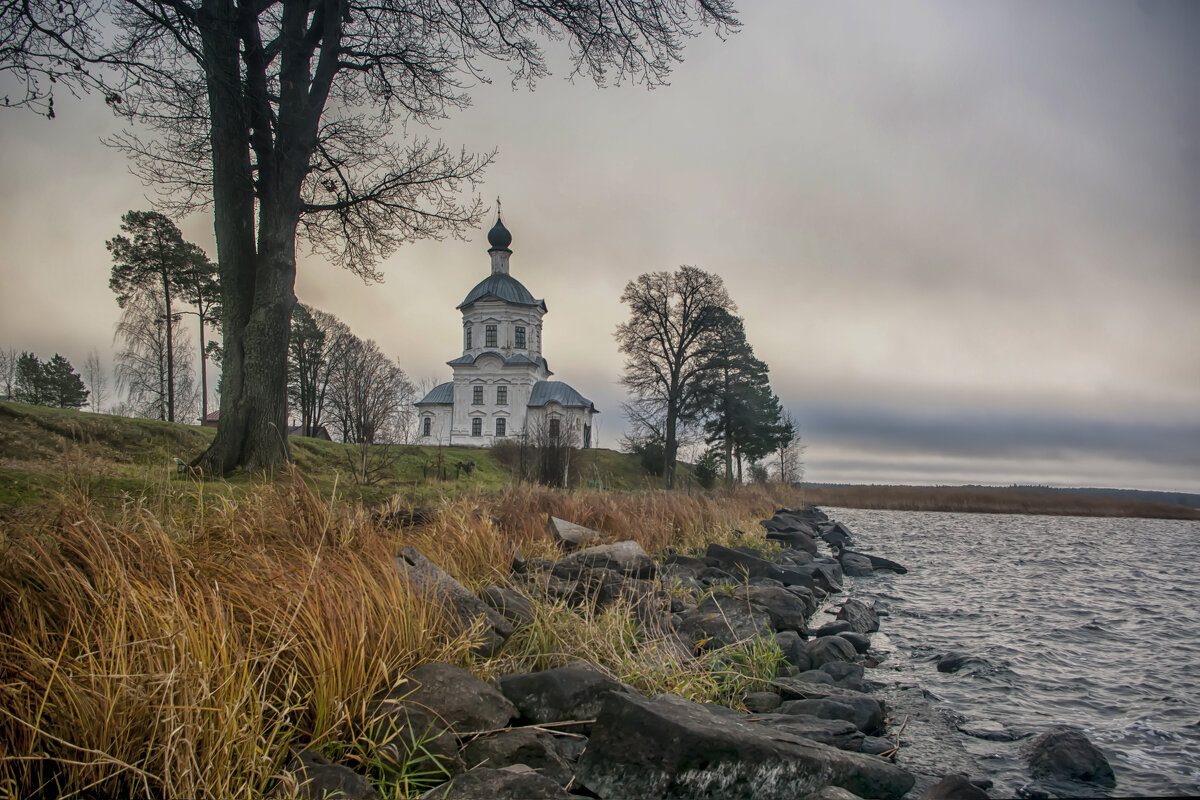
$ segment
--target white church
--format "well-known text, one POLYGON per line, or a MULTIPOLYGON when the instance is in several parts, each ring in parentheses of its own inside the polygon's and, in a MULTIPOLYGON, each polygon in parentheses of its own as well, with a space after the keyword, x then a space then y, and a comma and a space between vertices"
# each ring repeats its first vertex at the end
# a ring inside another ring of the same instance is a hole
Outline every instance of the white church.
POLYGON ((495 224, 488 234, 491 274, 474 287, 458 307, 463 317, 463 355, 448 362, 453 370, 453 380, 436 386, 416 404, 419 413, 419 443, 482 447, 527 433, 532 437, 547 437, 587 448, 592 446, 592 418, 598 412, 592 402, 564 382, 548 380, 552 374, 543 355, 542 320, 548 308, 509 273, 511 235, 498 216, 495 224))

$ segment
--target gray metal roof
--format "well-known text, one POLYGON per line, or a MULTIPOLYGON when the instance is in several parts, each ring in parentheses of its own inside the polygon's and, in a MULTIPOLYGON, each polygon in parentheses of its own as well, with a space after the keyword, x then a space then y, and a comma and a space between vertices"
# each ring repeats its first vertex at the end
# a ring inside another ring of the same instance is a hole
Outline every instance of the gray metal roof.
POLYGON ((509 357, 505 357, 501 352, 488 350, 480 353, 476 356, 466 354, 445 363, 451 366, 474 364, 477 359, 489 354, 499 356, 502 360, 504 365, 539 365, 548 368, 547 363, 544 358, 532 359, 523 353, 519 353, 509 357))
POLYGON ((425 405, 440 404, 453 405, 453 382, 446 382, 436 386, 422 399, 415 404, 418 405, 425 405))
POLYGON ((544 406, 551 402, 556 402, 564 407, 576 407, 589 408, 593 411, 598 413, 593 403, 585 398, 569 385, 560 381, 540 381, 534 384, 528 404, 529 407, 539 407, 544 406))
POLYGON ((493 273, 478 284, 470 291, 464 300, 457 308, 462 309, 486 297, 490 296, 511 304, 539 307, 546 311, 544 300, 535 299, 527 289, 518 281, 510 275, 501 273, 493 273))

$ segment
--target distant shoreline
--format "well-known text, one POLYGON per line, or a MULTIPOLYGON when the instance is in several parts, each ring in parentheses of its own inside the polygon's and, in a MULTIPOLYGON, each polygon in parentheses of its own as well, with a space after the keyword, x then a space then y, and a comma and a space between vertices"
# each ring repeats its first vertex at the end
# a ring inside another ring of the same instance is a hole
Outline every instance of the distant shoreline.
POLYGON ((801 485, 804 497, 808 503, 818 506, 892 510, 1015 514, 1200 520, 1200 509, 1178 504, 1158 502, 1128 497, 1087 494, 1019 487, 1013 488, 923 486, 801 485))

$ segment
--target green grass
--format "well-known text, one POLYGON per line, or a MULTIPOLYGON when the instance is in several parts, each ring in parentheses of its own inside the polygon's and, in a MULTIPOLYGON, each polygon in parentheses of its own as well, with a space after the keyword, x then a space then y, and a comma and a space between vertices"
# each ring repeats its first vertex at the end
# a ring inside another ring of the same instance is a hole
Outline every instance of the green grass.
MULTIPOLYGON (((195 479, 177 472, 176 457, 188 463, 210 445, 216 430, 212 428, 4 402, 0 402, 0 506, 47 502, 64 489, 82 489, 98 503, 121 504, 126 498, 190 490, 195 479)), ((360 452, 356 446, 296 436, 289 439, 293 463, 306 482, 322 497, 379 505, 396 498, 408 505, 434 504, 445 497, 472 491, 495 492, 512 483, 509 471, 485 448, 396 445, 371 448, 370 457, 388 462, 376 481, 361 487, 355 479, 360 452), (458 466, 471 464, 470 474, 458 466)), ((645 473, 635 457, 609 450, 592 449, 577 453, 572 473, 573 483, 586 487, 623 490, 657 488, 661 481, 645 473)), ((235 495, 260 483, 261 476, 233 475, 212 484, 219 491, 235 495)))

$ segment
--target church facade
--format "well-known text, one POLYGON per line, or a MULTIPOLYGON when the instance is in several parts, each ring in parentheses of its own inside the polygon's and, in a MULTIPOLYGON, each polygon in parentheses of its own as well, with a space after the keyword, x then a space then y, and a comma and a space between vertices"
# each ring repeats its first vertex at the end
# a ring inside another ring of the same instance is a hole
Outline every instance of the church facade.
POLYGON ((548 308, 508 272, 512 238, 499 217, 488 234, 491 273, 471 290, 459 306, 463 324, 462 355, 446 363, 453 368, 453 380, 436 386, 416 404, 419 416, 418 443, 486 447, 499 441, 527 436, 534 441, 560 441, 575 446, 592 447, 592 419, 598 412, 593 404, 568 384, 550 379, 552 374, 543 355, 542 322, 548 308))

